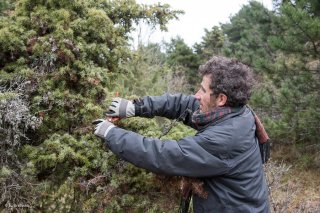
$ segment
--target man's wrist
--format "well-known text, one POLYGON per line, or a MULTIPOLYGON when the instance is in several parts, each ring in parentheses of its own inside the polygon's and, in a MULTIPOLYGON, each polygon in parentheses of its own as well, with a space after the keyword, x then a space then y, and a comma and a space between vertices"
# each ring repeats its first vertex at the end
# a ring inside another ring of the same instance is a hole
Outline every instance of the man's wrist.
POLYGON ((142 99, 138 98, 140 99, 135 99, 133 102, 134 107, 135 111, 135 116, 140 116, 142 113, 142 108, 143 104, 144 104, 142 99))

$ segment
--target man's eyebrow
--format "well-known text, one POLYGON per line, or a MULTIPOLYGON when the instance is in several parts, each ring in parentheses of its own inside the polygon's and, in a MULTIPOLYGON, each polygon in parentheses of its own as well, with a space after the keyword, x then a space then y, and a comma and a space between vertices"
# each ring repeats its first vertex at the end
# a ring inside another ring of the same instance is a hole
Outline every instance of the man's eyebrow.
POLYGON ((206 93, 206 92, 205 88, 201 85, 201 89, 206 93))

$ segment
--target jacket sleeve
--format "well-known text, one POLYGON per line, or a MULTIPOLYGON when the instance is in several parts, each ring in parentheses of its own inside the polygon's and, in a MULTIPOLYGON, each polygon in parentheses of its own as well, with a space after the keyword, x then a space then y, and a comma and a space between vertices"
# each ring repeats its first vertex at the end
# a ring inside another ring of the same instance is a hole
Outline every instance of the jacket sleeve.
POLYGON ((199 140, 202 140, 200 135, 192 136, 184 138, 178 141, 171 140, 163 141, 156 139, 148 138, 133 132, 125 130, 115 127, 110 130, 106 137, 106 142, 112 152, 131 163, 137 166, 156 173, 170 175, 196 177, 206 177, 224 174, 228 171, 228 163, 214 156, 202 148, 198 143, 199 140))
POLYGON ((191 117, 194 111, 196 111, 199 107, 199 102, 192 96, 187 96, 182 94, 178 94, 172 95, 167 93, 161 96, 146 96, 138 100, 134 100, 135 108, 135 112, 136 116, 151 118, 155 116, 159 116, 164 117, 171 119, 178 119, 183 120, 184 124, 192 127, 196 128, 192 122, 191 117))

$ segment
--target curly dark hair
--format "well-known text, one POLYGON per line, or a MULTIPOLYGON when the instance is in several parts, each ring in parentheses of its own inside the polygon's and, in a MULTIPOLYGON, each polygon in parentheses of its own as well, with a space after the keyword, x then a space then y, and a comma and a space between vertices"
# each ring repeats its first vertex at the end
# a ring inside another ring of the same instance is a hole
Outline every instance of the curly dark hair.
POLYGON ((235 59, 231 59, 220 56, 214 56, 207 62, 203 65, 200 66, 199 71, 202 76, 207 75, 211 75, 211 82, 210 89, 212 89, 214 95, 221 93, 225 94, 228 98, 227 99, 226 106, 233 107, 242 106, 246 104, 250 98, 252 91, 253 86, 255 82, 253 77, 253 73, 251 68, 235 59))

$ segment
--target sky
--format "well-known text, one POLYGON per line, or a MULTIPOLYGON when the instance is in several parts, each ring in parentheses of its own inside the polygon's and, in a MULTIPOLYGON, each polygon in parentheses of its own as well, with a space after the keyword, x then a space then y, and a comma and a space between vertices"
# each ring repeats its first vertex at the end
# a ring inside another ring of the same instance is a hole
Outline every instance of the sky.
MULTIPOLYGON (((137 31, 132 34, 134 41, 135 46, 139 40, 144 43, 153 42, 170 41, 171 38, 178 36, 182 37, 187 45, 191 47, 197 42, 197 43, 201 42, 201 39, 204 35, 204 30, 205 28, 210 30, 213 26, 219 26, 220 23, 227 23, 232 15, 234 15, 240 10, 242 6, 248 4, 250 0, 136 0, 137 3, 148 4, 167 3, 174 9, 182 10, 186 13, 179 16, 179 20, 171 20, 168 25, 168 32, 162 32, 158 29, 152 29, 143 24, 137 25, 137 31)), ((257 0, 270 10, 272 9, 272 0, 257 0)))

